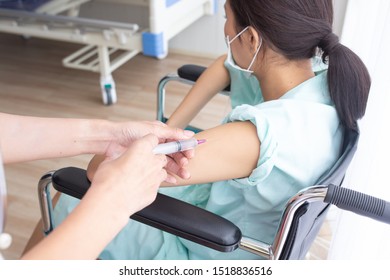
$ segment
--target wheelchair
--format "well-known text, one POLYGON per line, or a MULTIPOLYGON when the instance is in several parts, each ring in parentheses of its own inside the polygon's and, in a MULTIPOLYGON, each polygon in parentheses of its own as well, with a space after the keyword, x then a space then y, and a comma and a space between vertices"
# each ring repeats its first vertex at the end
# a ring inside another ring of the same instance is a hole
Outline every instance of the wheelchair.
MULTIPOLYGON (((237 250, 244 250, 270 260, 295 260, 304 259, 318 233, 332 204, 339 208, 386 223, 390 223, 390 202, 346 188, 341 186, 347 169, 356 151, 359 139, 359 131, 346 129, 341 156, 330 170, 313 186, 307 186, 295 195, 287 202, 274 239, 272 244, 244 236, 239 228, 231 222, 213 213, 184 202, 162 194, 158 194, 156 200, 149 206, 134 214, 130 218, 140 222, 212 249, 227 253, 237 250)), ((58 170, 49 172, 42 176, 38 185, 39 200, 43 223, 43 230, 47 235, 53 229, 52 208, 50 193, 51 186, 59 192, 81 199, 91 185, 86 176, 86 170, 73 167, 67 167, 58 170)), ((161 121, 167 121, 164 110, 165 87, 168 82, 175 81, 193 84, 206 68, 194 65, 184 65, 179 69, 177 74, 168 75, 161 80, 158 86, 158 100, 157 119, 161 121)), ((225 88, 224 93, 228 93, 229 88, 225 88)), ((192 127, 195 131, 199 129, 192 127)))

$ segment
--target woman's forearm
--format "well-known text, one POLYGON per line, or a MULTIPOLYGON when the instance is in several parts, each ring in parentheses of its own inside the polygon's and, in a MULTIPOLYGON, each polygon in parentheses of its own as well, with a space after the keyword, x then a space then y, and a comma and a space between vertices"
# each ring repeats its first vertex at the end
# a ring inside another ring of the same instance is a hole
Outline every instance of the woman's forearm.
POLYGON ((99 120, 45 118, 25 116, 19 116, 0 113, 0 130, 1 148, 3 159, 5 163, 17 162, 48 158, 52 158, 73 156, 81 154, 98 154, 104 152, 110 140, 114 137, 109 121, 99 120))
POLYGON ((189 123, 199 112, 215 95, 226 87, 230 82, 230 78, 226 68, 224 66, 224 62, 226 58, 225 55, 220 57, 208 67, 205 71, 199 78, 196 83, 191 89, 181 103, 170 117, 167 123, 173 127, 178 127, 182 128, 186 127, 189 123))

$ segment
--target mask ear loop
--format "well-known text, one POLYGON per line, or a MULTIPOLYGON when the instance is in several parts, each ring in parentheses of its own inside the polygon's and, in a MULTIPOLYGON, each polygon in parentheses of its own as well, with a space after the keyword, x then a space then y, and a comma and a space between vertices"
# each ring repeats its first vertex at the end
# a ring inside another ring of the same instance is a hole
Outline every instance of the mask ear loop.
MULTIPOLYGON (((237 38, 246 31, 249 27, 248 25, 247 27, 246 27, 232 38, 231 40, 228 40, 229 45, 230 44, 237 38)), ((227 38, 229 38, 229 35, 227 35, 227 38)))
POLYGON ((261 36, 260 39, 260 43, 251 62, 250 65, 249 65, 247 70, 251 70, 250 69, 254 63, 259 51, 260 51, 260 49, 262 45, 263 40, 261 36))

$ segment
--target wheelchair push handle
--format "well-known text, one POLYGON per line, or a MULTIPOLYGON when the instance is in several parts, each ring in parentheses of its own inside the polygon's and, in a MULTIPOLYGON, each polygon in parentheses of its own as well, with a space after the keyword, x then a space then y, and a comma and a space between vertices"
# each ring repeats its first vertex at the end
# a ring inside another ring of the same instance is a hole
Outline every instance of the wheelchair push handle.
POLYGON ((351 211, 357 214, 371 218, 384 223, 390 224, 390 202, 359 192, 349 189, 333 185, 329 185, 327 193, 325 197, 324 202, 332 204, 336 206, 341 209, 351 211))

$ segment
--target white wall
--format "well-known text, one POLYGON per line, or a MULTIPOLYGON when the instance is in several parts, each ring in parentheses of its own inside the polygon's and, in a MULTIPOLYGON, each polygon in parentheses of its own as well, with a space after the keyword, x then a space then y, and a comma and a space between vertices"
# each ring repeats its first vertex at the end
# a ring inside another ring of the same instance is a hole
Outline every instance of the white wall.
MULTIPOLYGON (((226 52, 226 44, 224 38, 224 32, 225 14, 223 6, 224 6, 225 0, 218 0, 218 11, 216 15, 204 17, 177 36, 170 42, 170 48, 174 51, 186 53, 198 54, 204 56, 217 56, 226 52)), ((334 32, 339 35, 341 34, 346 8, 348 0, 333 0, 334 6, 334 32)))
MULTIPOLYGON (((218 10, 216 14, 211 16, 205 16, 183 31, 171 40, 169 44, 170 51, 199 56, 211 57, 215 57, 226 52, 226 46, 224 36, 225 13, 223 7, 225 0, 217 0, 218 10)), ((138 9, 134 12, 134 8, 127 5, 122 5, 98 2, 93 2, 86 5, 82 11, 82 15, 97 17, 103 19, 111 19, 115 18, 118 20, 128 22, 134 21, 142 26, 146 25, 145 17, 147 16, 147 10, 138 9)), ((334 26, 334 30, 336 34, 341 34, 343 20, 344 18, 346 5, 349 0, 334 0, 335 15, 334 26)))
MULTIPOLYGON (((390 89, 388 79, 388 66, 390 62, 390 54, 387 49, 390 44, 390 2, 386 0, 375 0, 369 2, 365 0, 354 0, 349 2, 347 9, 345 24, 343 30, 342 42, 359 55, 366 65, 370 73, 372 82, 366 114, 359 124, 361 133, 359 144, 355 157, 346 175, 344 186, 390 201, 389 172, 390 144, 390 135, 389 131, 390 123, 390 89)), ((390 259, 390 225, 356 215, 346 211, 341 211, 337 223, 329 254, 330 259, 378 260, 379 259, 386 260, 390 259)), ((369 271, 369 267, 365 266, 365 270, 369 271)))
POLYGON ((181 33, 171 40, 169 46, 172 51, 200 56, 213 57, 226 53, 226 45, 224 37, 225 11, 223 7, 226 0, 217 0, 218 4, 218 9, 216 14, 211 16, 205 16, 186 29, 181 33))
POLYGON ((348 2, 348 0, 333 0, 334 10, 334 24, 333 28, 334 32, 335 33, 340 36, 342 35, 342 32, 345 15, 348 2))

